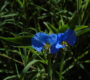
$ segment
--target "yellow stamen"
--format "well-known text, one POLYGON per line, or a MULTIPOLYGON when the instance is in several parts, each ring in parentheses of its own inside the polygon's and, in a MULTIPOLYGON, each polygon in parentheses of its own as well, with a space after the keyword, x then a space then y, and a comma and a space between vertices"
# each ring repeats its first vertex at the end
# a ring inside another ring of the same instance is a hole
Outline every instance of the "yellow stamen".
POLYGON ((64 45, 68 46, 68 44, 65 40, 64 42, 63 40, 62 45, 64 45))
POLYGON ((50 47, 50 44, 46 44, 44 47, 46 48, 44 49, 50 49, 51 45, 50 47))

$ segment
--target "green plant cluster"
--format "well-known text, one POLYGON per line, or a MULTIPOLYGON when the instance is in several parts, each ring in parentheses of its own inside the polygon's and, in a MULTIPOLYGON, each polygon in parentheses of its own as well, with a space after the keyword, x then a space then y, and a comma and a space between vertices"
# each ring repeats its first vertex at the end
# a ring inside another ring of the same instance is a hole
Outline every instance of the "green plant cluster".
POLYGON ((62 79, 63 80, 90 80, 90 69, 87 68, 89 68, 90 60, 90 34, 90 0, 0 0, 0 80, 48 80, 48 73, 47 75, 48 70, 47 66, 48 64, 48 60, 47 55, 44 51, 39 53, 32 48, 31 43, 31 39, 35 33, 39 32, 52 33, 61 33, 65 31, 65 30, 69 28, 74 30, 77 36, 77 40, 76 44, 72 47, 70 46, 66 48, 64 57, 62 56, 64 52, 61 50, 56 54, 51 56, 53 71, 53 78, 52 80, 61 80, 61 79, 59 79, 60 75, 62 75, 62 79), (61 64, 61 68, 59 67, 61 64))

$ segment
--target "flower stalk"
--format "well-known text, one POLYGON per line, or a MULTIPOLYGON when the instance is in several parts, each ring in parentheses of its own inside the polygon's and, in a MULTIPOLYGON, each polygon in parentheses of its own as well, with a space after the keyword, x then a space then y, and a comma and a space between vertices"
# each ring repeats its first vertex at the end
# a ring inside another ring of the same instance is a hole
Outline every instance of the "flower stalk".
POLYGON ((52 80, 52 65, 51 56, 52 55, 48 54, 48 80, 52 80))
POLYGON ((63 75, 62 74, 64 66, 64 63, 65 53, 64 51, 61 57, 60 68, 59 76, 59 80, 63 80, 63 75))

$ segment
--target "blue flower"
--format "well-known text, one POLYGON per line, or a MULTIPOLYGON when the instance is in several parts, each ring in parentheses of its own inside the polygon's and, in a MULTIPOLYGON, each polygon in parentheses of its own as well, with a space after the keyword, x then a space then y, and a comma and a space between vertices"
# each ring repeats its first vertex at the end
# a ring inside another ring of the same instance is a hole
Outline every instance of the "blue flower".
POLYGON ((64 34, 63 41, 66 41, 69 45, 73 46, 76 42, 77 39, 76 36, 75 32, 71 29, 68 29, 64 34))
POLYGON ((32 47, 39 52, 40 52, 44 49, 45 45, 48 49, 47 43, 48 45, 49 43, 50 53, 53 54, 58 52, 60 48, 64 48, 66 46, 61 44, 64 40, 65 41, 72 46, 73 45, 75 44, 76 40, 76 36, 74 31, 70 29, 68 29, 65 33, 53 34, 48 35, 48 34, 42 32, 36 33, 34 37, 32 39, 32 47))

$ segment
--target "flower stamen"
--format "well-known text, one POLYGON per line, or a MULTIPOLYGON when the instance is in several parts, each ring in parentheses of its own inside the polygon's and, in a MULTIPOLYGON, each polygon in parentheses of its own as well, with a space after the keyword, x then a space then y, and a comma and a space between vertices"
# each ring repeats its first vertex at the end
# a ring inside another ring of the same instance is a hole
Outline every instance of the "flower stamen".
POLYGON ((64 45, 68 46, 68 44, 65 40, 64 42, 63 40, 62 45, 64 45))
POLYGON ((45 47, 46 50, 50 49, 51 45, 47 43, 44 47, 45 47))

